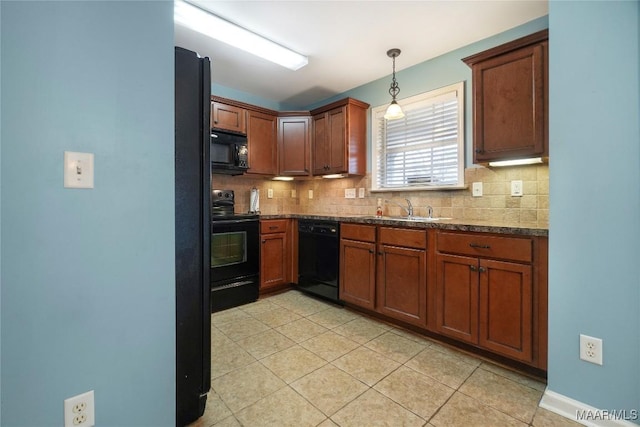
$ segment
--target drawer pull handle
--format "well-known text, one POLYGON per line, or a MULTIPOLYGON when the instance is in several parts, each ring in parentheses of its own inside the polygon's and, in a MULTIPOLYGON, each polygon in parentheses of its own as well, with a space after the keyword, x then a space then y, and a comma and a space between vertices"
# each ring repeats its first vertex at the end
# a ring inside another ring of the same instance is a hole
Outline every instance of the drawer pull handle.
POLYGON ((474 243, 470 243, 469 246, 473 248, 488 249, 490 249, 490 245, 486 245, 474 243))
POLYGON ((274 230, 278 228, 278 226, 269 226, 270 231, 271 230, 274 230))
POLYGON ((477 271, 477 267, 475 265, 471 265, 469 266, 471 271, 477 271))

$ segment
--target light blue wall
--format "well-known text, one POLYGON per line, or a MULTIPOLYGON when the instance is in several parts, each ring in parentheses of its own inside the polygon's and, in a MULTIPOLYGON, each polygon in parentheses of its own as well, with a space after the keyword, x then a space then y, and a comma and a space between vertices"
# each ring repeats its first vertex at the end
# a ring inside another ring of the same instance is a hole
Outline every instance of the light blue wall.
POLYGON ((639 5, 637 1, 615 2, 552 1, 550 5, 550 184, 549 349, 549 389, 600 409, 640 409, 640 271, 638 264, 640 256, 640 96, 639 5), (580 333, 603 338, 604 366, 597 366, 579 360, 578 343, 580 333))
POLYGON ((174 186, 173 3, 164 1, 86 2, 61 1, 25 2, 2 1, 1 164, 2 197, 1 216, 1 256, 2 426, 51 426, 63 424, 63 399, 94 388, 97 426, 167 426, 175 424, 174 186), (63 189, 63 151, 95 152, 95 190, 63 189))

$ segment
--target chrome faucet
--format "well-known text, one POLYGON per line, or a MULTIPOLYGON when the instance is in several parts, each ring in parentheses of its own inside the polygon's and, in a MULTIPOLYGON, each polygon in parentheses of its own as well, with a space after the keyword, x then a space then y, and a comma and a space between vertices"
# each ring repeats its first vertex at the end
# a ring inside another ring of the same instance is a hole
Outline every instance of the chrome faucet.
POLYGON ((413 206, 410 200, 408 198, 406 199, 405 199, 407 203, 407 207, 403 206, 400 204, 394 201, 386 199, 385 203, 389 204, 393 204, 397 206, 398 206, 406 211, 409 218, 413 217, 414 211, 413 206))
POLYGON ((412 203, 411 203, 410 199, 406 198, 405 200, 406 200, 408 207, 406 210, 407 210, 408 214, 409 217, 413 217, 414 212, 412 203))
POLYGON ((430 220, 433 216, 433 210, 432 206, 428 205, 427 204, 427 209, 428 217, 430 220))

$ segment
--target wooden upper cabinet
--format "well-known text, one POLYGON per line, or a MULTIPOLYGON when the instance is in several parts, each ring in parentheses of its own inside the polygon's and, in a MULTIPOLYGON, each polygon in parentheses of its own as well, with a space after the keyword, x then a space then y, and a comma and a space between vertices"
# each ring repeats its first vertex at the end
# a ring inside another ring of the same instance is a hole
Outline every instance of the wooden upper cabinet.
POLYGON ((277 144, 277 136, 276 132, 277 118, 275 115, 249 110, 247 111, 247 135, 249 156, 248 154, 249 168, 246 174, 271 175, 277 175, 277 160, 276 156, 277 144))
POLYGON ((278 119, 278 155, 279 159, 278 164, 278 174, 289 176, 309 176, 311 172, 311 118, 307 115, 302 116, 280 116, 278 119))
POLYGON ((473 143, 474 163, 485 163, 489 161, 548 156, 548 30, 544 30, 463 59, 472 68, 473 96, 473 143))
POLYGON ((211 127, 221 129, 247 134, 246 121, 246 110, 240 107, 226 104, 220 102, 212 101, 211 110, 211 127))
POLYGON ((312 117, 313 174, 318 175, 347 173, 355 175, 364 175, 366 171, 366 115, 369 104, 350 98, 342 100, 311 111, 312 117))

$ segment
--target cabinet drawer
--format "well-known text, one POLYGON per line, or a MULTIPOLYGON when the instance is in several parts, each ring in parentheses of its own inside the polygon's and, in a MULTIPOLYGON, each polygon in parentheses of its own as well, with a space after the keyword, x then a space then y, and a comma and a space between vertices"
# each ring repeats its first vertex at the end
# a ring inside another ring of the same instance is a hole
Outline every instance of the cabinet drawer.
POLYGON ((375 226, 352 224, 341 224, 340 235, 341 238, 353 240, 371 242, 375 242, 376 231, 375 226))
POLYGON ((398 228, 382 227, 380 229, 380 243, 384 244, 421 249, 426 249, 427 237, 426 230, 414 230, 398 228))
POLYGON ((287 231, 287 226, 288 220, 284 219, 280 220, 268 220, 260 222, 260 230, 261 234, 278 233, 283 233, 287 231))
POLYGON ((528 263, 532 261, 533 245, 531 238, 489 236, 480 234, 439 232, 437 234, 437 249, 439 252, 452 253, 487 258, 494 258, 528 263))

